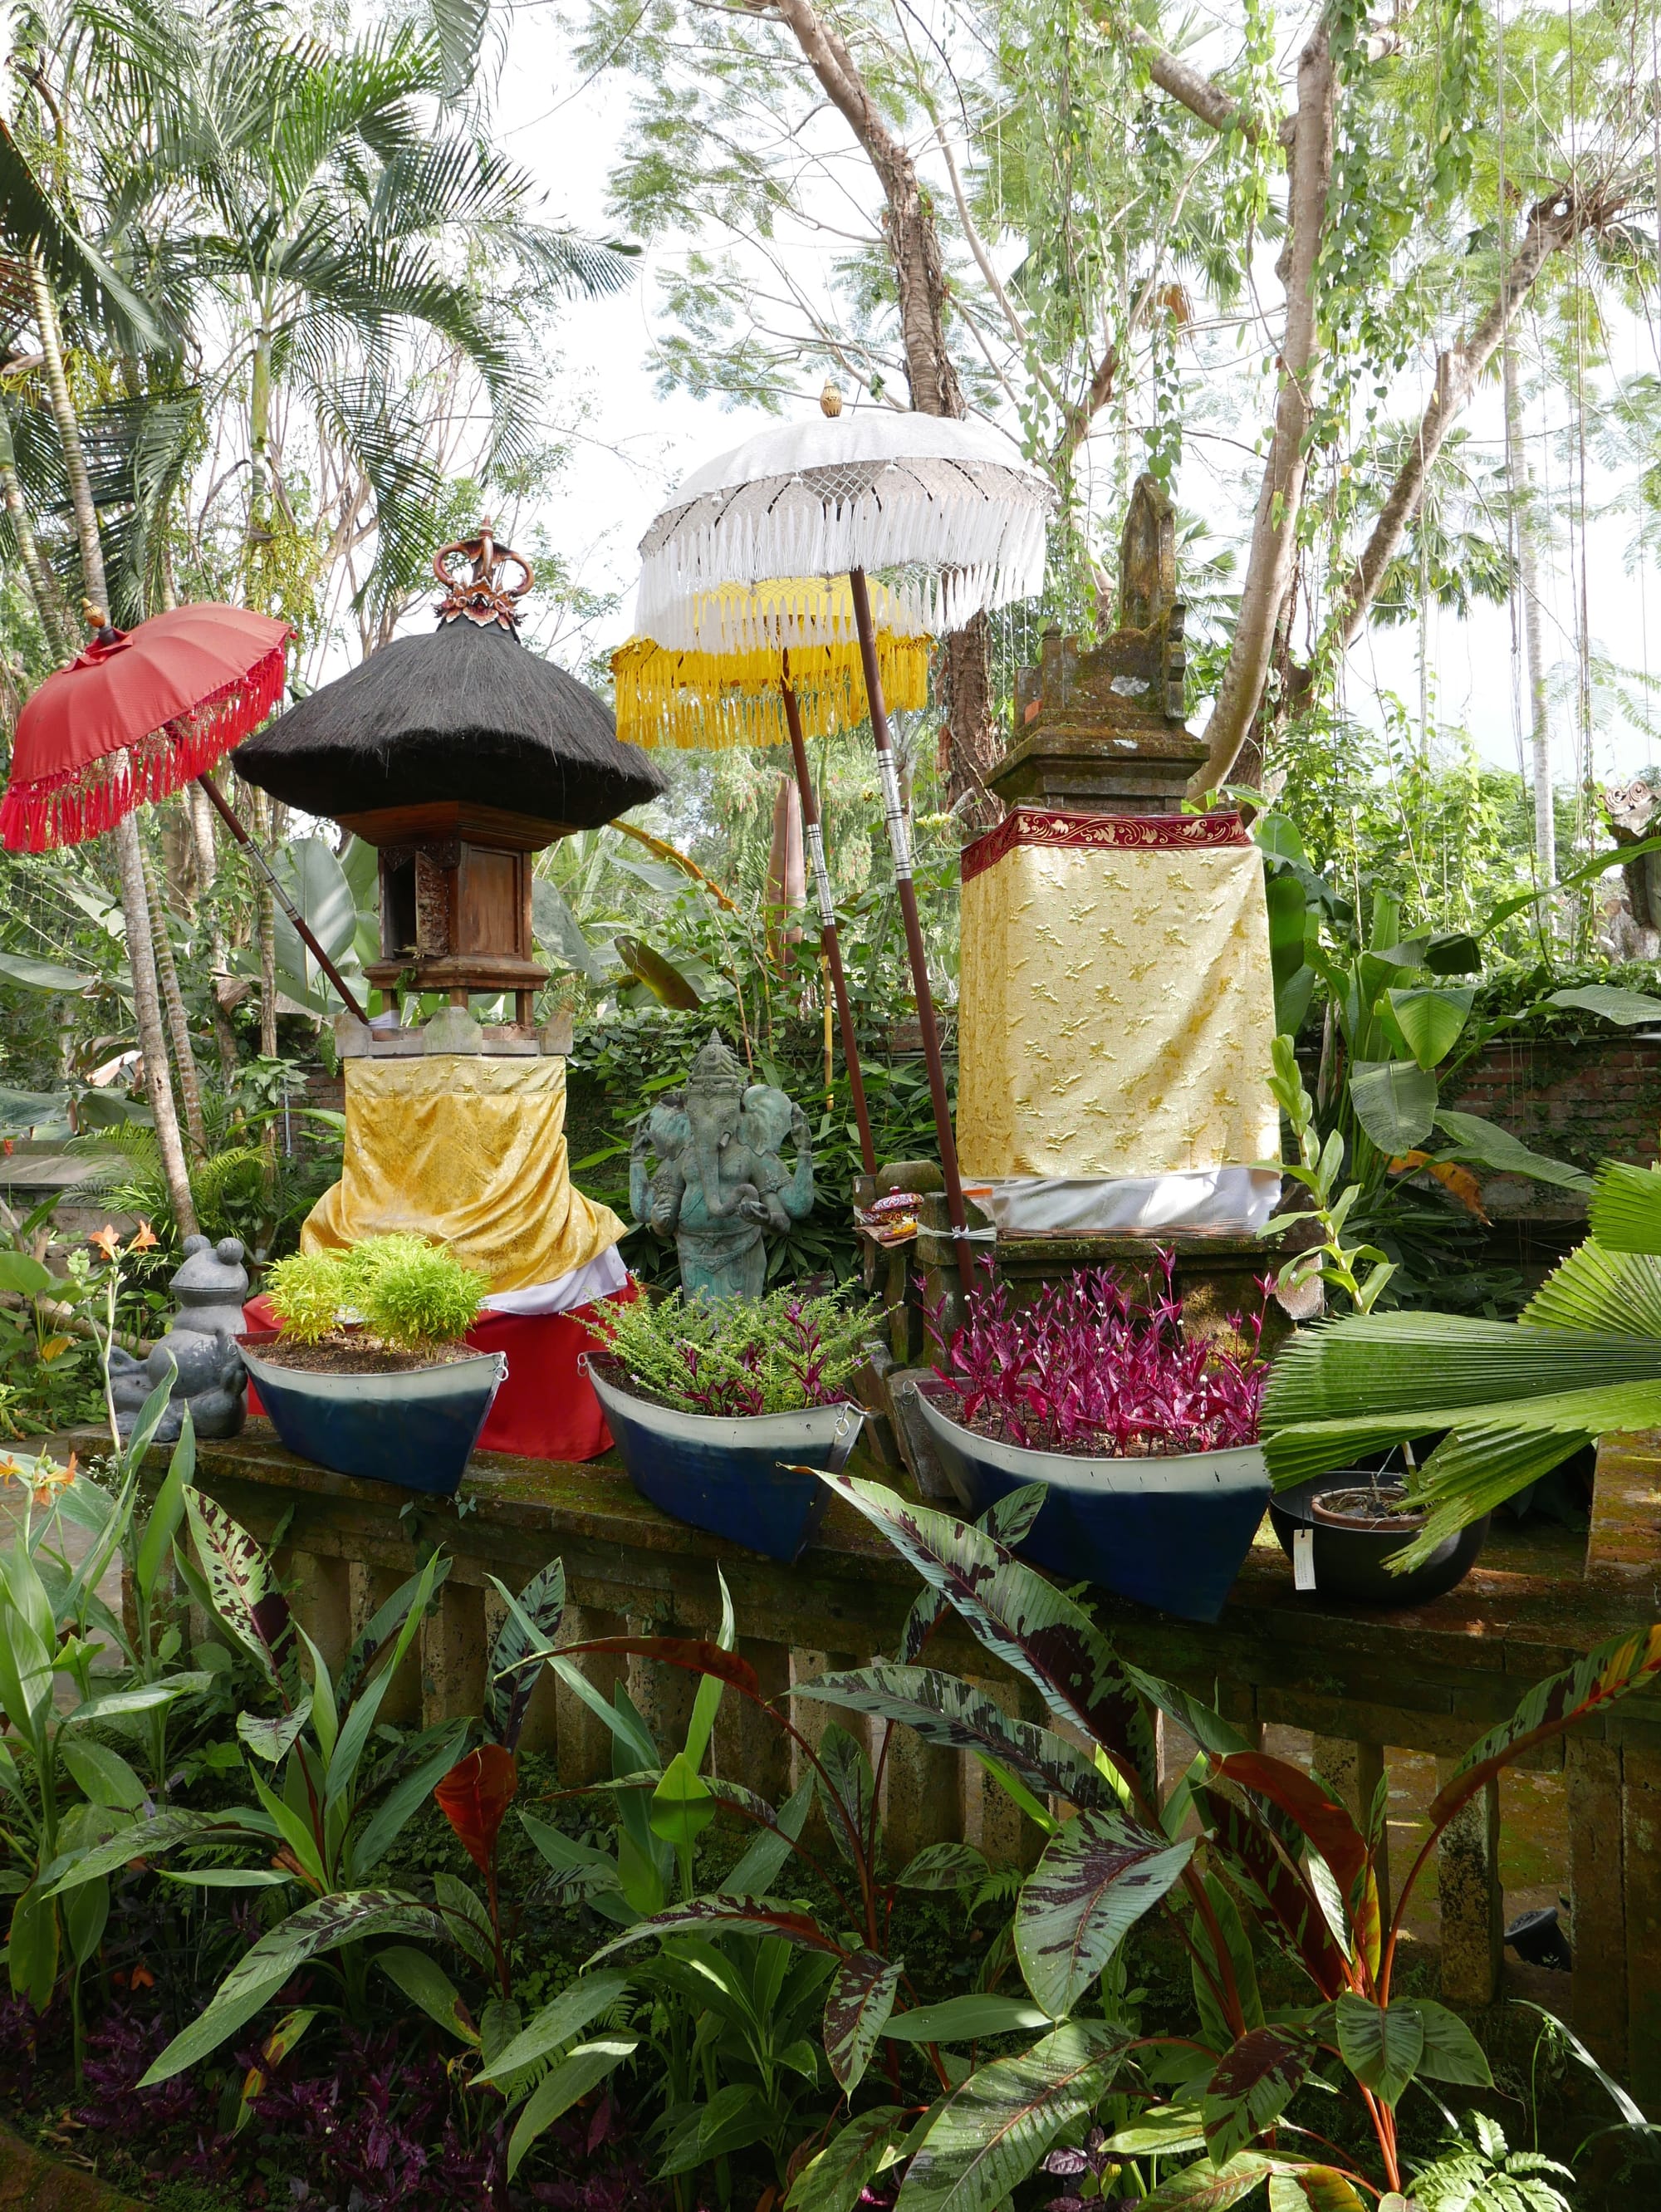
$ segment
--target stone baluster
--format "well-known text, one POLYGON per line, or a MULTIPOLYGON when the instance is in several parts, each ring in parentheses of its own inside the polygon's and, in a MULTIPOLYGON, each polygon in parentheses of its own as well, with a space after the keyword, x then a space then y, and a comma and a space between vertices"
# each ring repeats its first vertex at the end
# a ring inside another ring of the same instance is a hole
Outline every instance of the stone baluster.
MULTIPOLYGON (((1503 1900, 1499 1867, 1500 1813, 1498 1781, 1488 1781, 1444 1832, 1438 1850, 1442 1996, 1446 2002, 1468 2010, 1486 2008, 1496 2000, 1502 1959, 1503 1900)), ((1439 1791, 1452 1778, 1458 1761, 1439 1757, 1436 1765, 1439 1791)))
MULTIPOLYGON (((1316 1734, 1312 1737, 1311 1767, 1325 1780, 1361 1829, 1365 1832, 1380 1783, 1386 1776, 1384 1747, 1374 1743, 1316 1734)), ((1387 1921, 1391 1905, 1387 1816, 1373 1853, 1381 1914, 1387 1921)))

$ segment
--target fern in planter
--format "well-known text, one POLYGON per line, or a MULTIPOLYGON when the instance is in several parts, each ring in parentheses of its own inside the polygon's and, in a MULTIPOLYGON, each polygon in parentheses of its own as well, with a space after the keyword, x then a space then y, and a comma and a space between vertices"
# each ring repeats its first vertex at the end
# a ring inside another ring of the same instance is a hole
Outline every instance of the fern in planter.
POLYGON ((782 1289, 761 1300, 685 1301, 679 1292, 655 1304, 646 1298, 597 1310, 592 1325, 609 1352, 626 1366, 629 1383, 646 1396, 678 1410, 718 1416, 779 1413, 840 1402, 850 1397, 849 1379, 866 1358, 872 1322, 869 1310, 852 1308, 842 1293, 807 1298, 782 1289))

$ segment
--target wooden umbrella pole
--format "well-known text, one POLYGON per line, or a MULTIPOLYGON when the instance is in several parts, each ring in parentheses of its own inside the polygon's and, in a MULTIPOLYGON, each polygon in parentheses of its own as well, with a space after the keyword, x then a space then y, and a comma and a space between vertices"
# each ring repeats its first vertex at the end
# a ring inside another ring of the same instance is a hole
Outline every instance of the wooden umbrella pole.
MULTIPOLYGON (((784 655, 780 686, 802 809, 804 831, 821 915, 821 942, 829 968, 865 1174, 875 1178, 877 1165, 857 1041, 840 952, 839 931, 824 854, 822 835, 801 722, 798 702, 790 678, 788 654, 784 655)), ((827 1059, 830 1044, 827 1030, 827 1059)))
POLYGON ((355 1019, 367 1027, 369 1020, 366 1012, 318 940, 271 868, 259 846, 251 837, 209 775, 203 774, 196 779, 239 844, 261 870, 290 922, 355 1019))
POLYGON ((866 578, 862 568, 850 570, 850 582, 889 838, 906 939, 946 1188, 948 1214, 961 1285, 966 1294, 973 1289, 973 1263, 960 1170, 918 911, 912 881, 908 831, 903 811, 880 672, 866 578))

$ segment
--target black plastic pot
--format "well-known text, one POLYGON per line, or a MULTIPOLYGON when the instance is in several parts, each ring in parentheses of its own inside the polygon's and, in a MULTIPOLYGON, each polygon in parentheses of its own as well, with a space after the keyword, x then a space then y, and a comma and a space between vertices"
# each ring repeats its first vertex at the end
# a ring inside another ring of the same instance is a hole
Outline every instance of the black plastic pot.
POLYGON ((1373 1478, 1366 1470, 1352 1469, 1330 1474, 1271 1497, 1269 1511, 1276 1534, 1288 1558, 1294 1557, 1294 1537, 1300 1528, 1312 1530, 1315 1594, 1369 1605, 1397 1608, 1414 1607, 1446 1593, 1462 1580, 1480 1555, 1490 1524, 1488 1515, 1446 1540, 1421 1567, 1403 1575, 1391 1572, 1386 1562, 1407 1545, 1416 1532, 1413 1524, 1382 1524, 1375 1519, 1339 1520, 1327 1513, 1317 1518, 1314 1499, 1347 1490, 1368 1488, 1373 1478))

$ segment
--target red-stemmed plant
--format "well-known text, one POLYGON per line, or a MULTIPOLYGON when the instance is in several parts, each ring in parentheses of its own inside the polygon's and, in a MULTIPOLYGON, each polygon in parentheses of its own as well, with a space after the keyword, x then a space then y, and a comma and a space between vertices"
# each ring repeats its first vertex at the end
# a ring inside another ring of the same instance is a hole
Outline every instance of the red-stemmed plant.
POLYGON ((1173 1255, 1161 1252, 1162 1280, 1145 1297, 1133 1294, 1112 1269, 1088 1269, 1046 1287, 1029 1306, 1013 1310, 1004 1285, 990 1281, 969 1294, 964 1322, 946 1338, 939 1308, 931 1315, 935 1376, 956 1402, 957 1417, 976 1432, 1032 1449, 1080 1455, 1147 1456, 1213 1451, 1255 1443, 1267 1367, 1258 1353, 1261 1320, 1234 1317, 1231 1326, 1239 1352, 1216 1341, 1184 1336, 1182 1300, 1173 1292, 1173 1255))

